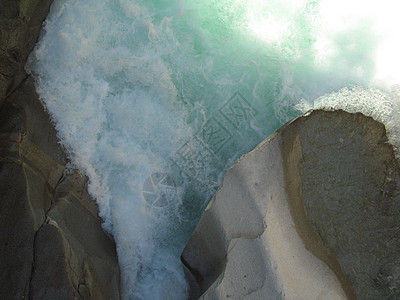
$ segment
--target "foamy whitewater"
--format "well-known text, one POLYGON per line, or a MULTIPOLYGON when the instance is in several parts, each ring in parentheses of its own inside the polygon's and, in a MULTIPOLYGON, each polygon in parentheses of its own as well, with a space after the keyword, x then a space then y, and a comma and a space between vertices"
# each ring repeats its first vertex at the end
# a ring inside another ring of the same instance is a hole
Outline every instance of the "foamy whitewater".
POLYGON ((53 120, 61 141, 71 160, 71 167, 77 167, 90 178, 89 191, 98 203, 104 226, 115 238, 122 275, 123 299, 186 299, 188 291, 180 255, 205 206, 216 190, 226 170, 243 154, 249 151, 288 120, 312 108, 343 109, 353 112, 360 111, 385 123, 395 145, 400 145, 398 124, 400 68, 399 18, 394 0, 371 4, 362 1, 314 0, 223 0, 151 1, 129 0, 55 0, 39 41, 29 59, 27 69, 35 78, 38 92, 53 120))

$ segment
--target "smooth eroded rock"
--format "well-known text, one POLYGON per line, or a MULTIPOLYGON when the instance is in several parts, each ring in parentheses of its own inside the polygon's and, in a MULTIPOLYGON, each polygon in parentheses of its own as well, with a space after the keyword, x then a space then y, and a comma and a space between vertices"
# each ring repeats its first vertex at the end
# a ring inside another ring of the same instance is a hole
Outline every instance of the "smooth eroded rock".
POLYGON ((87 179, 76 172, 66 172, 67 159, 58 141, 55 130, 37 95, 32 78, 25 73, 24 67, 27 57, 37 41, 44 20, 53 0, 1 0, 0 6, 0 211, 0 299, 119 299, 119 279, 120 275, 114 241, 102 228, 97 206, 87 193, 87 179))
POLYGON ((250 153, 244 156, 227 172, 219 189, 209 205, 182 255, 182 259, 197 281, 200 295, 204 299, 372 299, 396 299, 400 297, 399 263, 400 253, 400 234, 399 168, 393 152, 393 147, 388 143, 384 126, 371 118, 360 114, 350 114, 343 111, 313 111, 308 115, 298 118, 284 126, 250 153))
POLYGON ((98 209, 94 201, 87 193, 87 179, 76 172, 67 172, 66 168, 67 160, 58 140, 54 129, 36 94, 32 78, 28 77, 6 100, 0 111, 0 223, 1 227, 0 242, 0 299, 10 299, 28 297, 34 299, 119 299, 119 279, 120 275, 114 240, 101 228, 102 221, 98 216, 98 209))

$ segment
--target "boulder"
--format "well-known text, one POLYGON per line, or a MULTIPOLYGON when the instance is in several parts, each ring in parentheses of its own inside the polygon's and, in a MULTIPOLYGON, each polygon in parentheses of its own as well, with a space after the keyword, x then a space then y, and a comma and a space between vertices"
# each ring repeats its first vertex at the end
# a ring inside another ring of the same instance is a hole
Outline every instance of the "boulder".
POLYGON ((197 282, 192 289, 203 299, 395 299, 400 298, 400 186, 399 167, 392 146, 388 141, 384 125, 359 113, 353 114, 342 111, 329 112, 318 110, 296 119, 284 126, 250 153, 245 155, 227 172, 219 189, 209 204, 182 255, 182 260, 197 282))

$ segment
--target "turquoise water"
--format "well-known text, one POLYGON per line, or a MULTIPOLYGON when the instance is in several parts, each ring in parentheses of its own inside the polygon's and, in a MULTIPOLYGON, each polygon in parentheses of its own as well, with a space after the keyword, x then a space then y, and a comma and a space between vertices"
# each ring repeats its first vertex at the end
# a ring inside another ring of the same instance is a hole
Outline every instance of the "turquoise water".
POLYGON ((40 40, 28 61, 27 68, 35 77, 38 92, 52 117, 61 140, 71 158, 71 167, 76 167, 90 177, 89 191, 98 203, 105 227, 115 237, 122 275, 122 290, 125 299, 186 299, 187 287, 179 257, 206 204, 216 190, 225 171, 243 154, 249 151, 287 121, 313 107, 341 108, 373 115, 393 128, 392 135, 396 141, 397 94, 400 72, 396 68, 400 48, 396 32, 397 18, 394 5, 384 1, 377 6, 361 3, 350 5, 344 1, 314 1, 206 0, 202 1, 76 0, 55 0, 45 24, 40 40))

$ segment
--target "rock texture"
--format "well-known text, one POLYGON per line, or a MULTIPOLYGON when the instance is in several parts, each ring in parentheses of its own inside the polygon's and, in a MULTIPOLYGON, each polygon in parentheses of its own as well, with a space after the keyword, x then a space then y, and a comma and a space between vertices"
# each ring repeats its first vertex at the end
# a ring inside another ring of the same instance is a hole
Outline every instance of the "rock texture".
POLYGON ((27 56, 37 40, 42 22, 50 8, 51 0, 1 0, 0 6, 0 211, 0 299, 119 299, 119 268, 113 239, 102 229, 97 207, 93 199, 88 195, 86 187, 87 179, 76 172, 66 172, 67 159, 57 140, 56 133, 47 114, 44 110, 35 91, 33 79, 26 74, 23 69, 27 56))
POLYGON ((113 239, 103 231, 95 202, 86 192, 86 179, 77 173, 66 174, 66 160, 48 116, 43 110, 35 92, 33 81, 29 76, 6 100, 0 111, 0 231, 0 299, 10 299, 28 297, 35 299, 119 299, 119 268, 113 239))
POLYGON ((27 57, 33 48, 36 42, 42 26, 42 23, 48 13, 52 0, 1 0, 0 3, 0 106, 4 99, 8 95, 19 85, 26 76, 24 67, 27 57))
POLYGON ((222 184, 207 209, 182 255, 182 260, 197 279, 199 292, 202 299, 396 299, 400 298, 400 185, 399 168, 393 152, 393 147, 388 143, 384 126, 370 118, 360 114, 351 114, 341 111, 330 112, 314 111, 289 123, 251 152, 240 159, 226 174, 222 184))

